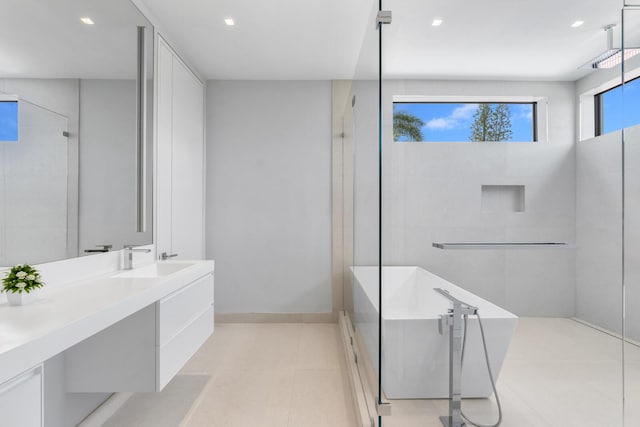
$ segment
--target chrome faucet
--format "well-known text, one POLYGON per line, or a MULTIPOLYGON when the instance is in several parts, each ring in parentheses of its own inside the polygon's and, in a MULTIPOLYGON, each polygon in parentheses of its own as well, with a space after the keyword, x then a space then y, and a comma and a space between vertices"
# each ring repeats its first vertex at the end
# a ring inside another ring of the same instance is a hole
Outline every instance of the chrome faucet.
POLYGON ((150 249, 140 248, 135 248, 134 245, 124 245, 124 257, 123 270, 129 270, 133 269, 133 252, 139 252, 148 253, 152 251, 150 249))
POLYGON ((102 253, 111 251, 111 250, 113 246, 110 244, 100 244, 95 247, 100 249, 87 249, 83 251, 86 253, 102 253))

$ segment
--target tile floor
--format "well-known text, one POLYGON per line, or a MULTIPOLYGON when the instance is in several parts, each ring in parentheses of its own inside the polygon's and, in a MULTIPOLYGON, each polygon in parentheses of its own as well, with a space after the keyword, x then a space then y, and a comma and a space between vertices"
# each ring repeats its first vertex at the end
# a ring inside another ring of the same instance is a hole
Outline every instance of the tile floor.
MULTIPOLYGON (((622 427, 622 345, 620 340, 570 319, 548 318, 520 318, 516 333, 511 343, 498 383, 498 390, 504 413, 501 427, 622 427)), ((384 419, 382 427, 442 427, 437 416, 447 414, 447 400, 392 400, 394 416, 384 419)), ((625 368, 627 397, 625 426, 640 426, 640 405, 631 402, 640 403, 640 352, 637 346, 627 345, 625 352, 625 368)), ((463 410, 475 421, 484 424, 493 424, 497 418, 495 399, 463 400, 463 410)))
POLYGON ((214 334, 194 356, 176 378, 160 393, 136 393, 105 423, 105 427, 252 427, 262 426, 285 427, 353 427, 355 422, 342 345, 337 324, 217 324, 214 334))
MULTIPOLYGON (((104 427, 234 427, 275 426, 280 427, 353 426, 355 422, 338 327, 334 324, 217 324, 215 333, 162 393, 136 394, 106 423, 104 427)), ((570 319, 542 318, 521 318, 498 381, 498 387, 504 411, 502 427, 622 427, 622 350, 620 340, 570 319)), ((383 427, 442 427, 437 417, 447 412, 447 400, 393 400, 393 416, 384 418, 383 427)), ((625 353, 626 427, 640 424, 640 393, 640 349, 627 344, 625 353)), ((495 422, 496 412, 493 398, 465 400, 462 407, 474 420, 486 424, 495 422)))

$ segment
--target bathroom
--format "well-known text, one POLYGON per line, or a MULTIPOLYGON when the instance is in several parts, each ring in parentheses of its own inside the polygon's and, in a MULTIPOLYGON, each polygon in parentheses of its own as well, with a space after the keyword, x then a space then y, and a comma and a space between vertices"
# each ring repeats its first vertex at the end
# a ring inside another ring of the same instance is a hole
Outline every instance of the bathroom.
MULTIPOLYGON (((209 425, 442 425, 439 417, 448 415, 448 364, 437 365, 443 379, 438 397, 394 393, 390 383, 414 361, 394 362, 400 346, 391 335, 395 308, 442 297, 429 289, 453 285, 490 305, 478 307, 480 316, 496 307, 512 318, 495 373, 503 426, 634 425, 637 421, 638 330, 636 276, 636 153, 634 118, 612 131, 597 130, 596 101, 624 82, 618 103, 629 112, 640 59, 630 55, 612 68, 579 68, 613 46, 637 47, 640 12, 631 0, 577 2, 561 8, 549 0, 526 5, 494 0, 488 5, 448 5, 431 0, 311 4, 283 1, 262 5, 239 2, 176 4, 164 0, 62 1, 53 4, 32 0, 13 4, 3 18, 2 50, 8 56, 0 71, 0 101, 18 102, 23 126, 35 116, 42 127, 25 126, 19 143, 1 143, 0 267, 28 262, 39 267, 47 285, 33 305, 10 308, 0 295, 3 324, 14 318, 16 311, 33 312, 68 285, 119 272, 129 254, 138 275, 116 280, 145 280, 147 265, 174 265, 204 259, 180 272, 154 270, 168 293, 176 275, 215 275, 214 304, 201 311, 211 320, 185 360, 194 355, 168 386, 186 384, 182 407, 194 426, 203 400, 196 390, 214 390, 217 382, 190 373, 221 346, 271 339, 283 348, 268 355, 278 367, 289 360, 283 349, 298 348, 301 366, 328 367, 313 351, 329 346, 343 358, 330 367, 332 381, 324 385, 346 403, 350 424, 333 417, 325 406, 332 398, 311 393, 316 406, 293 399, 276 415, 258 404, 262 418, 235 418, 224 411, 239 394, 220 395, 209 425), (434 129, 459 125, 455 113, 424 119, 426 142, 394 141, 394 112, 420 103, 462 105, 505 103, 535 105, 529 142, 437 142, 434 129), (381 286, 383 298, 395 291, 386 270, 379 281, 378 266, 414 268, 406 274, 438 276, 444 282, 374 307, 381 286), (13 150, 31 133, 43 131, 56 127, 56 149, 26 156, 13 150), (37 163, 46 183, 40 188, 13 166, 28 159, 37 163), (373 267, 372 295, 366 293, 357 272, 364 267, 373 267), (95 25, 78 21, 89 16, 95 25)), ((134 403, 162 402, 167 392, 129 396, 148 387, 82 385, 86 370, 70 368, 74 359, 104 350, 100 343, 119 338, 106 320, 74 337, 73 349, 41 342, 46 359, 5 368, 0 384, 41 365, 43 414, 38 425, 63 426, 94 422, 86 417, 128 399, 120 408, 135 412, 134 403)), ((493 391, 465 400, 465 379, 472 375, 487 381, 479 331, 471 315, 467 369, 462 370, 462 411, 474 422, 491 425, 499 416, 493 391)), ((436 320, 415 333, 433 337, 441 364, 449 356, 448 334, 439 335, 436 320)), ((140 301, 122 316, 139 326, 153 321, 140 301)), ((279 390, 284 381, 267 375, 259 380, 279 390)), ((400 326, 400 343, 411 342, 409 326, 400 326)), ((444 298, 440 311, 429 314, 434 319, 446 314, 450 302, 444 298)), ((147 303, 166 297, 149 290, 147 303)), ((274 391, 262 400, 278 402, 274 391)), ((10 362, 12 349, 0 347, 10 362)), ((499 348, 488 339, 490 355, 499 348)), ((254 395, 245 393, 249 409, 254 395)))

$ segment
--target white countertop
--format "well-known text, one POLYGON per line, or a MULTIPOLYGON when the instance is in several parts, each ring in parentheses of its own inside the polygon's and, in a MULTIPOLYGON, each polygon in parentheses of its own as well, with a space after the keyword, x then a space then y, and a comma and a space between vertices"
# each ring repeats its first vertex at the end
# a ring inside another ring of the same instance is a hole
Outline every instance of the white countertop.
POLYGON ((196 279, 214 271, 214 261, 204 261, 165 261, 172 264, 184 263, 190 266, 169 275, 157 277, 112 277, 117 271, 68 284, 41 288, 37 301, 25 306, 9 306, 6 302, 0 304, 0 384, 13 377, 39 364, 130 315, 170 294, 196 279))

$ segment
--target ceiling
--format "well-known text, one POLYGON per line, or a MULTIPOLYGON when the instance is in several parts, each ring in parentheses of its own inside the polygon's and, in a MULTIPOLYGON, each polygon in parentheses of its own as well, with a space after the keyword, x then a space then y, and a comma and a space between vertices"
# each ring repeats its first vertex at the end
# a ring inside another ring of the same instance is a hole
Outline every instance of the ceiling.
POLYGON ((451 0, 385 0, 394 12, 394 23, 387 31, 390 40, 385 55, 386 73, 391 76, 416 77, 426 74, 432 77, 459 78, 566 80, 576 80, 590 71, 577 68, 605 50, 607 36, 602 27, 620 21, 622 0, 451 0), (437 28, 430 25, 434 17, 443 17, 444 23, 437 28), (580 19, 585 23, 576 29, 570 25, 580 19))
MULTIPOLYGON (((605 50, 606 38, 603 26, 620 21, 621 0, 383 0, 384 9, 393 11, 393 23, 383 27, 383 66, 385 77, 406 78, 552 80, 575 80, 592 71, 577 68, 605 50), (445 21, 438 28, 431 25, 435 17, 445 21), (569 27, 576 20, 586 21, 580 28, 569 27)), ((291 80, 374 78, 377 72, 377 32, 374 25, 378 2, 374 0, 136 0, 148 8, 171 43, 205 79, 268 79, 291 80), (232 17, 237 25, 227 26, 223 20, 232 17)), ((144 25, 144 20, 129 0, 4 0, 0 23, 0 77, 132 78, 135 71, 135 26, 144 25), (81 15, 93 16, 97 25, 88 28, 78 21, 81 15)), ((637 10, 638 24, 626 26, 640 32, 640 14, 637 10)), ((636 35, 625 34, 625 39, 632 40, 636 35)))
POLYGON ((348 78, 355 63, 354 56, 359 50, 370 0, 207 0, 142 0, 158 19, 162 26, 161 31, 168 35, 173 46, 184 56, 208 79, 317 79, 348 78), (227 26, 223 20, 228 17, 234 18, 234 27, 227 26))
POLYGON ((0 77, 41 78, 135 78, 137 58, 137 26, 152 26, 129 0, 2 0, 2 12, 0 16, 0 77), (91 17, 96 24, 89 26, 80 22, 80 17, 91 17))
MULTIPOLYGON (((384 26, 384 72, 387 77, 422 78, 576 80, 591 71, 576 69, 605 50, 606 38, 603 26, 620 21, 622 0, 383 0, 383 8, 393 11, 393 24, 384 26), (440 27, 433 27, 430 22, 437 17, 445 20, 440 27), (570 28, 577 19, 586 21, 580 28, 570 28)), ((357 68, 361 77, 374 77, 376 69, 377 38, 373 22, 378 2, 367 0, 272 0, 267 2, 252 0, 193 0, 177 2, 173 0, 143 0, 158 19, 178 50, 208 79, 349 79, 357 68), (223 20, 231 16, 237 24, 232 27, 226 26, 223 20)))

